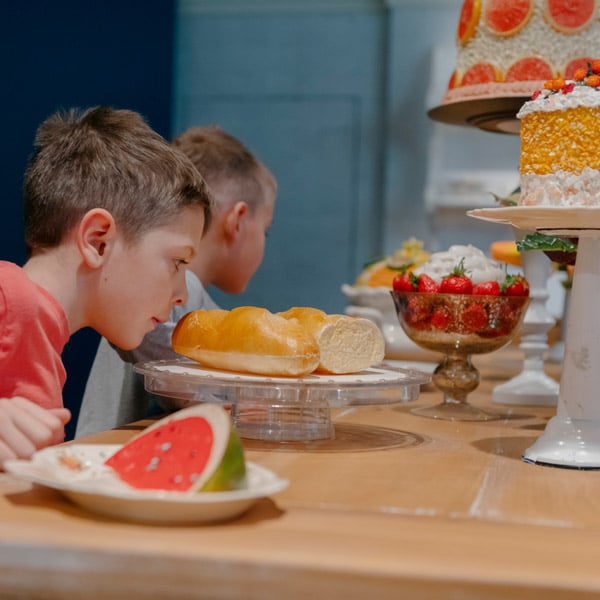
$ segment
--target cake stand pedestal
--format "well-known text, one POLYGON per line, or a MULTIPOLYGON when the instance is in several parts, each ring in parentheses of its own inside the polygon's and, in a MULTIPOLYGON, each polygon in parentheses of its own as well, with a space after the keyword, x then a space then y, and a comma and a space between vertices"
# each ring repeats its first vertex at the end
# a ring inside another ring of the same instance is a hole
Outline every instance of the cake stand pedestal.
MULTIPOLYGON (((555 320, 545 307, 548 299, 547 282, 550 264, 548 259, 542 251, 528 251, 520 254, 524 274, 530 285, 530 303, 520 330, 521 336, 520 349, 524 355, 522 372, 510 380, 494 388, 492 398, 494 402, 517 405, 527 404, 532 405, 557 405, 560 384, 544 372, 544 359, 549 349, 547 338, 548 332, 555 323, 555 320)), ((515 229, 515 236, 518 241, 524 238, 532 230, 523 230, 515 229)))
POLYGON ((530 228, 533 222, 536 229, 548 234, 579 238, 577 258, 566 328, 565 353, 556 415, 548 423, 544 432, 533 445, 524 452, 523 459, 528 462, 544 465, 581 469, 600 469, 600 324, 598 320, 597 304, 600 298, 600 208, 574 209, 556 207, 552 210, 532 207, 517 207, 509 209, 496 209, 469 211, 471 216, 496 221, 501 220, 522 228, 530 228))
POLYGON ((139 363, 134 366, 135 371, 143 375, 146 390, 161 397, 161 405, 173 411, 200 402, 218 403, 231 408, 231 415, 240 436, 244 438, 274 442, 309 441, 335 438, 335 431, 331 416, 331 408, 377 404, 393 404, 415 400, 419 396, 420 386, 431 381, 431 375, 416 370, 395 368, 385 363, 358 373, 346 375, 324 375, 310 374, 303 377, 270 377, 209 369, 186 358, 139 363))

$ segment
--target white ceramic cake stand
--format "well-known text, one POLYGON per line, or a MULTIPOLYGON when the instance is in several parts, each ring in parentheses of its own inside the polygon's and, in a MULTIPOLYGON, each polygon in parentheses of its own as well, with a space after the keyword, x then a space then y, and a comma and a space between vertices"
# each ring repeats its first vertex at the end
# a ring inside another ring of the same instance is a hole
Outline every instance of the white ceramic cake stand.
MULTIPOLYGON (((544 372, 544 359, 549 349, 547 338, 548 331, 555 324, 555 320, 546 308, 548 298, 547 283, 550 267, 550 261, 542 251, 528 251, 520 254, 524 274, 530 285, 530 303, 521 326, 521 341, 519 347, 524 355, 522 371, 512 379, 495 387, 492 396, 493 401, 504 404, 557 405, 560 384, 544 372)), ((534 230, 515 229, 515 236, 518 242, 534 230)))
POLYGON ((598 319, 598 303, 600 299, 600 208, 585 208, 579 209, 561 208, 513 207, 471 211, 469 215, 489 220, 509 222, 514 226, 524 229, 534 228, 548 234, 579 238, 577 259, 566 326, 565 352, 560 385, 557 413, 548 423, 543 433, 533 445, 525 451, 523 459, 531 463, 580 469, 600 469, 600 323, 598 319))

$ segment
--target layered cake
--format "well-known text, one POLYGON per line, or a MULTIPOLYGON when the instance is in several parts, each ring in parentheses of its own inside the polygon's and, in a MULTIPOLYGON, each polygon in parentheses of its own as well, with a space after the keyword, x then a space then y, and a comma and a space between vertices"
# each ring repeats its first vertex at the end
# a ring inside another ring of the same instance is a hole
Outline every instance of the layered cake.
POLYGON ((517 115, 521 122, 520 130, 521 140, 520 169, 521 194, 518 201, 519 205, 532 206, 600 206, 600 154, 597 149, 596 139, 600 131, 600 60, 589 61, 587 67, 578 69, 573 74, 573 79, 568 81, 561 78, 555 78, 547 81, 543 89, 535 92, 531 100, 525 103, 517 115))
POLYGON ((547 80, 553 78, 571 79, 577 69, 586 67, 592 56, 600 56, 600 37, 599 0, 465 0, 460 15, 457 32, 457 53, 456 68, 450 79, 447 91, 443 99, 443 104, 472 99, 493 98, 512 96, 529 96, 547 80))

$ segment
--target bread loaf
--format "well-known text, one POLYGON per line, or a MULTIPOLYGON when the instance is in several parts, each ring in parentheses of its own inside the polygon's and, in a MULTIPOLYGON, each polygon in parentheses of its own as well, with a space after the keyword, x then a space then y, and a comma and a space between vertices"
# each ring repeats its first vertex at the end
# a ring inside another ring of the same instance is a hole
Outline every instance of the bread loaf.
POLYGON ((210 310, 198 310, 187 314, 177 324, 172 335, 172 345, 175 352, 213 368, 267 375, 299 376, 312 372, 319 365, 319 347, 315 337, 304 328, 297 320, 290 320, 274 314, 263 308, 246 306, 227 311, 218 309, 210 310))
POLYGON ((367 319, 336 314, 328 314, 318 309, 309 307, 295 307, 277 314, 287 319, 295 319, 316 337, 319 345, 320 360, 316 372, 340 374, 360 372, 382 361, 385 353, 385 343, 382 333, 375 323, 367 319))

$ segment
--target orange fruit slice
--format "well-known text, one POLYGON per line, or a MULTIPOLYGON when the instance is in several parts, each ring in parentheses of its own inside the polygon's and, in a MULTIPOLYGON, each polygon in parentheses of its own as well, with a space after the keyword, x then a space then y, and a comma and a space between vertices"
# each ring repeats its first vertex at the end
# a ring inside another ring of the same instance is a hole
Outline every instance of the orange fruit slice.
POLYGON ((591 21, 594 15, 596 0, 546 0, 546 6, 544 11, 544 15, 551 25, 557 30, 564 33, 575 33, 586 27, 591 21))
POLYGON ((543 59, 536 57, 527 57, 517 61, 510 66, 505 76, 505 81, 510 82, 519 81, 546 80, 554 77, 551 66, 543 59))
POLYGON ((497 35, 506 37, 514 35, 522 29, 528 22, 533 12, 533 4, 531 0, 489 0, 485 8, 484 21, 488 28, 497 35))
POLYGON ((493 82, 498 82, 502 80, 501 74, 495 66, 490 63, 477 63, 468 69, 463 76, 461 83, 462 86, 493 82))
POLYGON ((471 38, 475 35, 476 29, 480 19, 481 9, 481 0, 464 0, 459 19, 457 34, 457 38, 461 45, 466 45, 471 38))
POLYGON ((495 260, 516 266, 520 266, 521 264, 520 254, 517 248, 515 241, 508 241, 502 240, 493 242, 490 247, 490 255, 495 260))
POLYGON ((449 79, 447 89, 450 90, 454 89, 454 88, 458 87, 460 80, 460 76, 457 70, 456 70, 454 71, 453 71, 449 79))
POLYGON ((588 68, 588 64, 592 63, 592 58, 577 58, 568 63, 567 67, 565 68, 564 75, 564 79, 573 79, 575 73, 579 68, 583 69, 587 72, 588 68))

